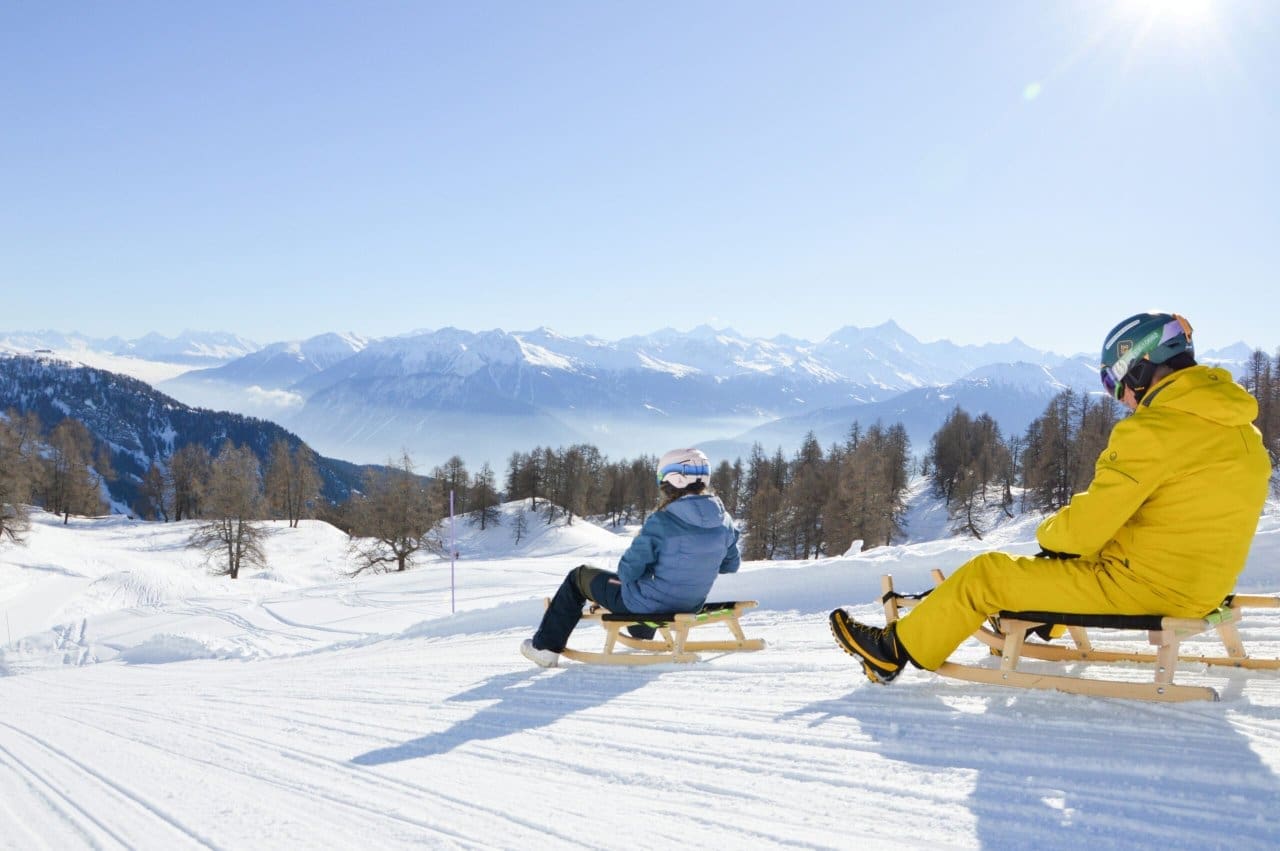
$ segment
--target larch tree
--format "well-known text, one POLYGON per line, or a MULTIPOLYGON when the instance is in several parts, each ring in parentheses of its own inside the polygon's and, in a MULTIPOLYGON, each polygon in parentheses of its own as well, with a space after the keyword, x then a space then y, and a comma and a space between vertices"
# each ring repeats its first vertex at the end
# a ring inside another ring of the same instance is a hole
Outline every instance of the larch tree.
POLYGON ((153 462, 148 469, 141 482, 138 489, 138 495, 134 508, 135 512, 144 519, 169 521, 168 507, 168 495, 164 472, 158 464, 153 462))
POLYGON ((209 451, 201 444, 190 443, 180 447, 169 459, 166 487, 172 497, 174 521, 201 517, 201 508, 211 473, 212 460, 209 451))
POLYGON ((104 508, 99 480, 92 470, 93 438, 84 423, 76 419, 64 418, 52 431, 49 438, 49 452, 44 464, 43 491, 47 510, 62 515, 64 524, 68 523, 71 514, 97 514, 104 508))
POLYGON ((262 546, 267 533, 258 523, 263 511, 263 499, 259 465, 256 455, 246 446, 238 446, 227 440, 212 461, 208 485, 203 504, 203 519, 190 535, 189 546, 207 551, 215 574, 237 579, 244 566, 264 566, 267 560, 262 546))
POLYGON ((353 502, 349 540, 349 552, 356 564, 352 576, 366 572, 404 571, 410 566, 416 554, 422 551, 442 552, 442 543, 431 533, 440 516, 433 511, 431 495, 422 479, 415 474, 412 460, 406 451, 398 463, 390 463, 382 470, 371 471, 366 475, 364 496, 353 502))
POLYGON ((21 419, 15 410, 10 410, 6 416, 0 419, 0 543, 8 542, 19 545, 25 543, 25 536, 30 527, 30 522, 28 505, 32 494, 32 463, 35 452, 34 441, 28 439, 21 424, 21 419))
POLYGON ((312 514, 320 493, 321 481, 314 452, 304 444, 292 449, 284 438, 277 438, 272 445, 264 478, 264 487, 267 501, 273 516, 286 520, 291 528, 296 528, 301 519, 312 514))

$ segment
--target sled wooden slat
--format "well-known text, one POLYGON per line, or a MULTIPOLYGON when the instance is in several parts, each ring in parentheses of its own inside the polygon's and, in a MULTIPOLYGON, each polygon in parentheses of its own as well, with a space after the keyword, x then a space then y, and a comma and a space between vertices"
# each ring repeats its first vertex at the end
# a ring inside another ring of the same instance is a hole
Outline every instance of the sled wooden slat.
MULTIPOLYGON (((721 651, 725 652, 744 651, 755 651, 763 649, 766 645, 763 639, 750 639, 738 640, 685 640, 684 647, 687 652, 706 652, 721 651)), ((631 649, 653 652, 664 652, 671 649, 671 645, 665 641, 636 639, 624 634, 618 634, 618 642, 631 649)))
POLYGON ((694 653, 629 653, 577 651, 566 647, 560 654, 566 658, 579 662, 589 664, 638 666, 665 663, 686 663, 699 661, 700 657, 694 653))
MULTIPOLYGON (((1246 656, 1237 626, 1243 607, 1280 608, 1280 598, 1254 595, 1234 595, 1219 609, 1202 618, 1001 612, 991 628, 981 627, 974 635, 1000 657, 999 668, 946 662, 936 670, 941 675, 968 681, 1026 689, 1049 689, 1080 694, 1157 701, 1218 700, 1217 692, 1213 688, 1173 683, 1179 661, 1251 669, 1280 669, 1280 659, 1253 659, 1246 656), (1130 662, 1152 666, 1153 680, 1147 684, 1109 679, 1031 673, 1017 669, 1020 661, 1025 658, 1047 661, 1093 662, 1130 662), (1096 650, 1086 631, 1091 628, 1138 629, 1146 631, 1154 652, 1096 650), (1215 630, 1224 645, 1226 656, 1180 654, 1181 639, 1215 630), (1065 624, 1076 647, 1025 641, 1028 630, 1047 624, 1065 624)), ((883 601, 887 622, 893 622, 911 601, 895 595, 891 576, 882 576, 883 601)), ((942 572, 934 569, 932 576, 940 584, 944 578, 942 572)))
POLYGON ((766 645, 763 639, 747 639, 738 620, 741 613, 758 605, 756 601, 731 601, 720 603, 708 603, 697 612, 632 614, 614 613, 594 605, 582 615, 582 620, 599 622, 605 631, 605 642, 602 652, 590 652, 566 648, 562 653, 566 658, 590 664, 623 665, 646 665, 662 663, 684 663, 700 661, 699 652, 749 652, 763 649, 766 645), (692 629, 721 623, 733 634, 731 639, 691 640, 688 635, 692 629), (647 625, 657 630, 654 639, 637 639, 621 631, 632 624, 647 625), (634 652, 619 651, 619 645, 634 652))
MULTIPOLYGON (((1111 662, 1152 663, 1156 659, 1154 654, 1135 651, 1112 651, 1095 649, 1091 643, 1088 648, 1053 645, 1034 642, 1024 642, 1020 655, 1025 658, 1047 661, 1111 662)), ((1250 657, 1238 655, 1216 656, 1182 654, 1178 657, 1181 662, 1259 670, 1280 670, 1280 659, 1250 657)), ((997 654, 1001 654, 1004 644, 1004 637, 983 627, 974 635, 997 654)))
POLYGON ((1218 701, 1218 695, 1213 688, 1159 683, 1124 682, 1104 679, 1090 679, 1068 676, 1039 674, 1016 670, 1010 671, 949 663, 944 663, 935 672, 941 675, 971 682, 1028 689, 1054 690, 1085 695, 1169 702, 1179 702, 1197 700, 1218 701))
MULTIPOLYGON (((1167 625, 1182 629, 1183 637, 1215 630, 1223 644, 1226 655, 1181 653, 1177 661, 1215 666, 1257 670, 1280 670, 1280 658, 1255 658, 1247 655, 1237 627, 1244 608, 1280 608, 1280 596, 1234 594, 1228 597, 1222 608, 1205 619, 1164 619, 1167 625)), ((1021 645, 1020 656, 1047 661, 1114 662, 1155 663, 1157 654, 1150 652, 1101 650, 1094 647, 1085 627, 1068 626, 1068 631, 1075 646, 1026 642, 1021 645)), ((1005 636, 983 626, 973 635, 998 654, 1003 652, 1005 636)), ((931 572, 936 582, 941 582, 945 576, 937 569, 931 572)), ((1040 620, 1034 624, 1038 626, 1046 621, 1040 620)))

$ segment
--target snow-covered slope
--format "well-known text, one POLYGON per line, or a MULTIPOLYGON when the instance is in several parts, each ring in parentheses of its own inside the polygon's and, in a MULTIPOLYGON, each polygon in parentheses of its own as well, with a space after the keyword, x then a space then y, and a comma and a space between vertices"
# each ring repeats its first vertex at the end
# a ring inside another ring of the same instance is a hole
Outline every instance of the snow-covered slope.
POLYGON ((259 348, 258 344, 228 332, 184 331, 175 338, 152 333, 138 339, 94 338, 81 334, 45 330, 0 332, 0 351, 23 354, 46 353, 106 369, 112 369, 107 364, 112 362, 135 369, 115 369, 142 380, 153 381, 155 374, 179 367, 187 369, 225 363, 252 353, 259 348))
MULTIPOLYGON (((507 506, 501 525, 484 530, 460 523, 457 567, 435 558, 406 573, 346 579, 344 537, 317 522, 279 531, 268 540, 269 567, 236 582, 208 576, 182 542, 189 528, 112 519, 59 523, 37 514, 29 548, 0 548, 0 605, 8 620, 0 685, 0 848, 129 847, 494 848, 682 846, 844 848, 854 841, 872 847, 1035 848, 1271 848, 1280 841, 1280 674, 1186 667, 1184 679, 1220 689, 1220 704, 1152 705, 962 684, 910 669, 890 689, 870 685, 829 639, 824 615, 836 604, 877 619, 880 573, 891 572, 900 588, 926 587, 929 568, 949 570, 988 546, 1031 552, 1033 516, 998 528, 983 542, 929 538, 927 500, 920 502, 916 543, 814 562, 749 563, 718 582, 712 596, 760 600, 743 625, 770 642, 765 651, 645 669, 531 667, 516 651, 566 570, 583 561, 611 567, 628 540, 584 522, 548 527, 531 513, 519 544, 513 539, 517 506, 507 506)), ((1241 590, 1280 591, 1280 518, 1273 509, 1262 521, 1241 590)), ((1280 610, 1249 618, 1243 631, 1255 654, 1280 654, 1280 610)), ((984 649, 970 642, 957 653, 967 661, 992 664, 984 649)), ((573 643, 595 647, 601 631, 584 625, 573 643)))
POLYGON ((781 418, 753 428, 733 438, 704 441, 698 445, 714 457, 745 457, 756 441, 768 450, 781 446, 787 453, 796 450, 810 430, 823 446, 844 442, 854 421, 865 427, 878 422, 887 427, 899 422, 905 427, 914 454, 924 454, 932 437, 949 414, 958 406, 974 416, 985 413, 994 418, 1006 436, 1021 434, 1057 394, 1068 388, 1077 392, 1101 393, 1096 369, 1077 358, 1049 365, 1022 362, 987 365, 947 385, 919 387, 883 400, 824 408, 781 418))
POLYGON ((223 366, 190 372, 183 376, 184 381, 220 381, 239 386, 256 385, 266 389, 280 389, 287 388, 308 377, 331 367, 365 348, 369 341, 358 335, 347 333, 328 333, 304 340, 275 343, 239 358, 223 366))

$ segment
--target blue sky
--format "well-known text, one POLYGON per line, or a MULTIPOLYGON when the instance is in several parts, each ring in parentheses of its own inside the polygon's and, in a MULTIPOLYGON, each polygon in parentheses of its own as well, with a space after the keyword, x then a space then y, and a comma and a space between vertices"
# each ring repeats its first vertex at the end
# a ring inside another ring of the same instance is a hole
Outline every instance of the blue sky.
POLYGON ((175 334, 185 328, 235 331, 264 343, 340 329, 377 337, 435 327, 524 330, 544 324, 569 335, 623 336, 708 323, 754 336, 823 337, 840 327, 895 321, 918 337, 967 343, 1013 338, 1056 351, 1089 351, 1116 320, 1147 307, 1184 312, 1205 347, 1241 340, 1273 350, 1280 251, 1280 4, 1202 0, 1007 3, 481 2, 4 4, 0 19, 0 330, 53 328, 99 335, 175 334))

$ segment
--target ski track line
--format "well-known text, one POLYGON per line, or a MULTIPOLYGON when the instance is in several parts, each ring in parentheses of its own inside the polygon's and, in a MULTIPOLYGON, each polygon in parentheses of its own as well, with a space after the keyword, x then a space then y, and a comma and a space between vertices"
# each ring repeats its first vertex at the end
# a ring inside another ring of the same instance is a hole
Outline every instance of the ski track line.
MULTIPOLYGON (((854 792, 861 798, 882 797, 868 788, 864 781, 846 779, 847 760, 832 759, 829 755, 825 770, 780 769, 777 755, 745 753, 742 749, 742 740, 752 741, 754 737, 748 734, 720 736, 710 745, 638 745, 634 743, 615 749, 619 763, 636 765, 634 771, 651 776, 655 783, 670 783, 671 766, 686 764, 695 771, 688 773, 690 778, 679 782, 692 790, 713 795, 734 807, 741 799, 774 803, 784 794, 802 805, 808 784, 819 783, 854 792), (767 793, 755 793, 757 779, 764 776, 784 780, 798 787, 793 791, 775 783, 769 786, 767 793), (723 781, 718 782, 698 776, 709 768, 723 781), (647 763, 658 767, 647 771, 640 767, 647 763)), ((915 790, 908 792, 897 790, 891 795, 886 795, 884 804, 911 811, 953 802, 915 790)), ((578 771, 606 779, 612 779, 617 773, 605 767, 588 772, 579 767, 578 771)), ((494 747, 490 756, 496 761, 510 760, 510 752, 494 747)), ((577 733, 560 737, 565 747, 570 747, 582 736, 577 733)), ((796 753, 792 764, 814 764, 802 753, 796 753)), ((880 756, 875 748, 861 748, 856 752, 864 756, 880 756)), ((814 758, 822 756, 822 746, 812 746, 814 758)), ((538 754, 532 758, 541 763, 549 761, 545 756, 538 754)), ((569 768, 579 764, 566 760, 563 765, 569 768)), ((851 749, 843 749, 840 755, 847 756, 851 749)), ((726 827, 737 822, 726 822, 726 827)))
MULTIPOLYGON (((254 637, 282 637, 296 642, 314 644, 319 640, 299 635, 295 632, 269 628, 257 624, 237 612, 212 606, 189 606, 188 608, 174 611, 173 614, 184 615, 207 616, 227 623, 254 637)), ((298 627, 281 621, 282 625, 298 627)))
POLYGON ((290 620, 277 613, 266 603, 260 603, 257 608, 283 625, 297 629, 348 636, 352 636, 360 638, 366 637, 370 634, 363 631, 349 630, 306 624, 290 620))
MULTIPOLYGON (((1015 791, 1020 789, 1027 779, 1023 770, 1028 758, 1040 750, 1034 739, 1054 733, 1041 725, 1024 730, 1015 720, 996 719, 984 725, 990 729, 984 740, 990 742, 989 750, 993 753, 1000 750, 997 744, 1009 745, 1008 737, 1013 736, 1018 747, 1000 757, 989 757, 970 768, 982 771, 988 780, 1015 791)), ((1204 828, 1197 825, 1178 825, 1186 815, 1184 806, 1167 801, 1168 796, 1151 785, 1149 771, 1139 770, 1125 775, 1133 788, 1128 793, 1135 811, 1158 812, 1169 822, 1169 827, 1152 829, 1153 833, 1165 834, 1169 839, 1186 838, 1186 831, 1194 827, 1195 833, 1204 834, 1204 828)), ((1091 749, 1094 753, 1085 754, 1079 769, 1069 773, 1078 781, 1073 784, 1073 800, 1096 813, 1113 801, 1104 784, 1098 784, 1098 773, 1115 780, 1111 772, 1097 768, 1098 760, 1107 765, 1108 746, 1098 741, 1091 749)), ((1164 738, 1152 735, 1153 726, 1133 723, 1113 732, 1129 735, 1156 764, 1185 753, 1186 739, 1164 738)), ((931 758, 943 766, 948 752, 955 750, 952 726, 934 710, 914 712, 927 723, 921 728, 938 727, 937 734, 919 742, 913 751, 922 757, 921 763, 931 758)), ((753 767, 767 771, 778 763, 766 755, 757 761, 738 748, 732 761, 717 760, 713 755, 722 750, 721 740, 738 738, 739 734, 718 732, 711 735, 713 745, 696 749, 701 755, 701 764, 713 763, 723 768, 729 765, 753 767)), ((654 730, 659 740, 664 736, 689 732, 688 725, 677 726, 646 721, 647 712, 638 712, 634 723, 654 730)), ((659 759, 672 759, 681 755, 682 749, 669 749, 654 745, 642 747, 633 744, 624 752, 638 756, 653 756, 659 759)), ((782 772, 773 774, 802 782, 818 780, 838 786, 844 784, 828 775, 814 772, 782 772)), ((1195 738, 1202 739, 1207 748, 1222 733, 1205 719, 1205 724, 1196 724, 1195 738)), ((1155 714, 1164 716, 1166 723, 1174 714, 1182 720, 1199 721, 1196 715, 1166 707, 1155 708, 1155 714)), ((1273 791, 1269 787, 1252 791, 1258 806, 1265 807, 1273 791)), ((740 712, 722 719, 732 728, 741 729, 742 725, 732 722, 750 719, 749 713, 740 712)), ((1195 783, 1195 776, 1178 774, 1171 782, 1195 783)), ((1075 726, 1062 722, 1048 727, 1060 727, 1063 734, 1070 734, 1075 726)), ((883 751, 882 747, 872 745, 860 749, 873 753, 883 751)), ((899 717, 913 714, 908 703, 899 717)), ((609 726, 608 719, 599 719, 600 725, 609 726)), ((1241 814, 1242 827, 1248 824, 1248 819, 1241 814)), ((769 736, 776 744, 782 741, 780 737, 769 736)), ((841 747, 847 751, 850 743, 842 742, 841 747)), ((1124 771, 1123 765, 1115 764, 1113 768, 1124 771)), ((792 746, 813 743, 792 742, 792 746)), ((596 719, 583 717, 589 723, 596 719)), ((1029 807, 1015 805, 1019 810, 1029 807)), ((966 719, 972 723, 973 715, 966 719)))
MULTIPOLYGON (((542 730, 539 735, 554 745, 550 752, 569 754, 559 760, 543 752, 521 753, 507 744, 470 743, 475 754, 509 770, 514 765, 526 765, 536 771, 554 765, 589 777, 599 783, 617 782, 619 775, 645 778, 637 787, 668 788, 675 778, 690 774, 694 779, 677 781, 688 790, 714 796, 721 802, 712 809, 740 809, 742 801, 776 802, 782 789, 771 785, 769 795, 755 793, 759 776, 783 777, 797 786, 785 794, 803 811, 808 788, 803 785, 816 779, 857 790, 863 799, 875 793, 863 784, 844 780, 843 766, 833 765, 829 772, 778 772, 778 758, 750 758, 742 752, 742 740, 753 741, 753 737, 740 729, 701 735, 714 741, 709 745, 662 745, 655 743, 640 746, 627 742, 613 742, 606 761, 594 767, 572 757, 583 741, 608 740, 616 719, 585 719, 591 727, 600 726, 599 734, 542 730), (723 783, 695 779, 709 767, 726 779, 723 783), (693 772, 682 771, 681 765, 688 765, 693 772), (734 756, 719 756, 721 751, 734 756), (613 768, 614 763, 628 768, 613 768)), ((901 808, 903 813, 918 812, 918 807, 935 808, 939 802, 956 803, 933 796, 896 794, 883 796, 882 807, 901 808)), ((714 823, 719 829, 741 832, 744 818, 750 818, 751 806, 714 823)), ((488 738, 502 738, 501 734, 522 732, 498 722, 478 726, 480 732, 500 734, 488 738)), ((758 837, 783 844, 788 838, 777 834, 778 824, 770 823, 772 830, 760 829, 758 837)), ((659 727, 658 734, 673 733, 690 734, 687 728, 659 727)), ((695 798, 689 814, 699 817, 705 802, 695 798)), ((527 721, 528 711, 511 715, 527 721)), ((734 728, 732 716, 719 719, 734 728)), ((670 807, 670 803, 659 795, 658 801, 670 807)), ((787 825, 788 829, 803 827, 799 823, 787 825)), ((769 740, 771 748, 783 744, 769 740)))
MULTIPOLYGON (((510 750, 502 750, 502 746, 488 746, 472 743, 477 753, 486 752, 485 757, 504 771, 510 770, 513 754, 510 750)), ((476 729, 497 734, 493 738, 501 738, 521 731, 528 718, 528 712, 507 713, 520 722, 514 727, 500 723, 482 725, 476 729)), ((544 755, 535 755, 526 760, 519 760, 520 764, 528 765, 533 773, 545 772, 548 761, 560 765, 567 770, 576 769, 582 772, 582 763, 570 760, 550 760, 544 755)), ((687 760, 687 756, 679 750, 664 749, 648 753, 651 757, 656 754, 661 762, 669 766, 687 760)), ((232 732, 206 724, 206 728, 213 731, 219 742, 231 735, 255 743, 262 743, 260 739, 236 731, 232 732)), ((705 783, 705 790, 729 801, 738 796, 735 789, 705 783)), ((775 831, 759 831, 759 838, 778 843, 785 842, 786 837, 777 835, 775 831)), ((591 771, 586 773, 605 781, 615 780, 618 773, 607 771, 591 771)), ((409 783, 407 787, 416 793, 439 797, 439 793, 409 783)), ((733 828, 741 832, 740 818, 733 821, 716 822, 721 829, 733 828)), ((653 780, 660 784, 670 779, 664 770, 653 771, 653 780)), ((351 730, 347 728, 335 728, 332 724, 322 725, 311 725, 349 735, 351 730)), ((287 723, 296 720, 289 712, 279 715, 277 720, 287 723)), ((228 706, 243 708, 246 703, 242 700, 227 699, 228 706)), ((561 718, 562 712, 558 710, 547 715, 552 720, 561 718)), ((564 744, 571 750, 578 743, 567 739, 564 744)), ((529 825, 531 829, 546 830, 546 825, 529 825)), ((328 761, 329 758, 307 754, 310 758, 328 761)), ((741 772, 742 766, 731 763, 724 763, 741 772)), ((566 840, 580 841, 580 837, 565 836, 566 840)), ((342 721, 346 719, 335 719, 325 716, 324 720, 342 721)), ((386 730, 379 730, 379 738, 385 736, 386 730)), ((688 788, 703 789, 703 786, 693 785, 688 788)), ((753 799, 762 800, 759 796, 747 795, 753 799)), ((504 813, 508 819, 519 822, 504 813)), ((465 716, 460 721, 465 723, 465 716)))
MULTIPOLYGON (((396 728, 385 724, 356 724, 357 719, 340 716, 323 715, 305 708, 305 703, 295 709, 282 708, 280 698, 270 704, 257 704, 232 698, 221 698, 210 696, 205 700, 212 705, 222 705, 234 709, 252 708, 256 717, 278 721, 288 726, 297 726, 301 722, 313 729, 348 735, 362 735, 374 740, 386 737, 393 733, 403 736, 418 736, 422 734, 421 726, 396 728), (309 717, 317 721, 306 722, 309 717), (344 721, 347 726, 339 726, 344 721)), ((389 700, 385 701, 361 701, 362 706, 392 707, 397 708, 423 706, 422 701, 408 700, 389 700)), ((460 717, 466 717, 465 707, 459 707, 455 712, 460 717)), ((108 709, 119 708, 115 705, 96 704, 108 709)), ((386 738, 388 743, 394 740, 386 738)))
MULTIPOLYGON (((501 809, 487 807, 383 773, 353 767, 348 760, 337 759, 246 734, 238 730, 196 722, 197 726, 207 731, 206 743, 224 746, 228 739, 238 739, 249 747, 238 753, 251 758, 267 749, 308 766, 339 770, 345 779, 356 779, 370 789, 373 801, 379 801, 379 793, 385 793, 387 786, 397 787, 411 795, 411 804, 422 806, 421 796, 428 796, 449 806, 455 813, 476 812, 527 829, 537 836, 555 836, 568 843, 578 841, 576 836, 557 832, 551 826, 518 818, 501 809)), ((456 840, 484 844, 484 840, 479 840, 407 817, 389 813, 380 806, 367 807, 355 804, 322 788, 311 787, 241 771, 211 760, 199 758, 163 747, 152 742, 129 737, 120 738, 184 759, 194 761, 304 795, 314 795, 365 814, 371 814, 400 821, 456 840)), ((127 717, 169 720, 168 716, 134 708, 131 712, 117 706, 117 713, 127 717)), ((111 735, 118 734, 81 720, 81 724, 111 735)), ((187 727, 184 733, 190 737, 192 728, 187 727)), ((79 720, 63 715, 68 720, 79 720)))
MULTIPOLYGON (((27 739, 48 753, 60 758, 64 763, 73 767, 84 776, 92 777, 117 798, 122 799, 160 822, 164 823, 195 844, 210 848, 216 847, 209 840, 187 827, 159 807, 102 774, 90 766, 33 734, 4 721, 0 721, 0 725, 27 739)), ((91 814, 67 797, 62 797, 126 848, 129 844, 91 814)), ((24 764, 24 768, 35 776, 40 776, 29 767, 24 764)))
MULTIPOLYGON (((94 833, 85 827, 85 822, 92 824, 100 834, 106 834, 123 848, 129 847, 123 840, 57 788, 42 775, 4 746, 0 744, 0 753, 8 758, 4 763, 31 792, 42 800, 50 811, 60 817, 63 825, 77 833, 88 845, 96 845, 94 833)), ((22 824, 24 819, 14 818, 14 824, 22 824)), ((31 813, 24 813, 28 818, 31 813)))
MULTIPOLYGON (((304 800, 319 798, 366 817, 375 816, 382 820, 395 821, 454 841, 475 842, 470 838, 409 817, 389 812, 383 806, 365 806, 336 795, 327 789, 287 779, 288 775, 269 777, 264 774, 238 769, 214 760, 200 757, 159 745, 153 742, 119 734, 82 720, 60 715, 63 719, 77 722, 89 728, 188 762, 195 762, 213 769, 269 785, 277 789, 293 793, 304 800)), ((286 758, 308 766, 324 766, 335 761, 313 755, 272 742, 237 734, 231 731, 200 724, 213 735, 202 740, 207 743, 224 746, 220 751, 249 759, 258 756, 265 747, 286 758), (237 749, 225 747, 228 738, 237 738, 247 743, 264 747, 237 749)), ((154 713, 140 713, 146 716, 168 720, 166 716, 154 713)), ((187 733, 188 738, 194 738, 189 727, 187 733)), ((431 790, 419 789, 424 794, 431 790)), ((120 713, 125 717, 129 717, 128 713, 120 713)), ((373 791, 383 791, 375 787, 373 791)))

